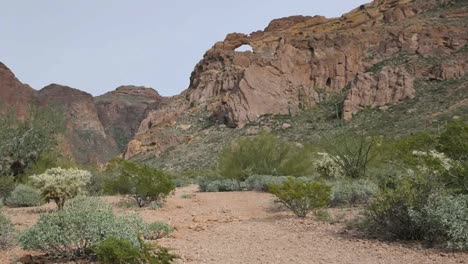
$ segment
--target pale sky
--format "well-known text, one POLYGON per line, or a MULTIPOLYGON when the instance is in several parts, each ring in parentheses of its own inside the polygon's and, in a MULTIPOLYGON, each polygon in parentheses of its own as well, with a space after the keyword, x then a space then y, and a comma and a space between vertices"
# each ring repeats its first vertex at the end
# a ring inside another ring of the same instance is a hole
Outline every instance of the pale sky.
POLYGON ((140 85, 154 88, 163 95, 176 95, 188 87, 190 75, 195 65, 209 48, 217 41, 223 40, 226 34, 233 32, 249 33, 264 29, 272 19, 293 15, 323 15, 327 17, 336 17, 371 0, 242 0, 232 1, 210 0, 83 0, 75 1, 53 0, 0 0, 0 61, 7 65, 22 82, 30 84, 34 89, 39 89, 51 83, 66 85, 86 91, 94 95, 99 95, 125 84, 140 85))

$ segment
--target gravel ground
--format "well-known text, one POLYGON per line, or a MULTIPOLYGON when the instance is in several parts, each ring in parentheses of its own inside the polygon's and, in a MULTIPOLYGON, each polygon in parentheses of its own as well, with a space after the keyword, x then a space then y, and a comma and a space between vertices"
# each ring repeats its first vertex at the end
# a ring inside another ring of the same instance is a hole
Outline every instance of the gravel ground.
MULTIPOLYGON (((198 193, 195 185, 178 189, 163 208, 154 210, 148 209, 126 209, 116 206, 121 197, 106 197, 105 199, 114 204, 116 213, 121 214, 137 213, 147 221, 163 220, 174 226, 176 230, 170 237, 161 240, 159 244, 172 248, 181 257, 176 263, 328 263, 361 263, 365 264, 390 263, 441 263, 468 263, 468 253, 453 253, 432 249, 427 249, 416 243, 409 244, 391 243, 364 239, 344 229, 344 219, 350 218, 357 213, 357 209, 329 209, 330 213, 340 222, 333 224, 318 221, 312 216, 304 220, 297 218, 274 205, 272 196, 266 193, 248 192, 218 193, 198 193)), ((18 229, 23 229, 37 221, 38 213, 54 206, 47 205, 37 208, 5 209, 6 213, 12 220, 18 229)), ((15 263, 16 259, 30 253, 17 248, 0 253, 0 263, 15 263)))

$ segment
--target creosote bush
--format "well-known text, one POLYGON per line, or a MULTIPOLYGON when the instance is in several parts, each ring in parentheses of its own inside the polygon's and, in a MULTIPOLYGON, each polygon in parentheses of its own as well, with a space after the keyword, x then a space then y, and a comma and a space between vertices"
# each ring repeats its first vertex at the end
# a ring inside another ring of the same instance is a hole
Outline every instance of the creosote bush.
POLYGON ((42 214, 35 225, 23 231, 19 235, 19 242, 24 249, 38 250, 55 256, 68 257, 78 257, 89 256, 92 252, 93 247, 97 246, 100 242, 109 237, 113 237, 130 241, 134 246, 139 246, 139 235, 148 235, 147 226, 140 217, 134 216, 124 216, 118 217, 113 214, 111 206, 104 202, 98 198, 86 197, 80 196, 67 202, 62 210, 46 214, 42 214))
POLYGON ((331 193, 331 186, 320 182, 306 182, 293 178, 289 178, 287 181, 281 184, 272 184, 268 186, 268 191, 277 197, 276 203, 277 202, 285 206, 293 212, 297 217, 305 218, 311 211, 328 205, 331 193))
POLYGON ((104 185, 107 192, 113 194, 126 194, 131 196, 140 208, 153 202, 162 203, 166 197, 172 193, 175 188, 175 184, 172 180, 169 174, 162 171, 145 166, 141 166, 133 162, 121 159, 114 159, 108 166, 106 171, 107 175, 107 178, 104 185))
POLYGON ((90 183, 91 175, 88 171, 70 168, 72 169, 53 168, 46 170, 46 173, 31 176, 30 179, 33 186, 39 189, 44 200, 46 201, 53 200, 57 205, 59 209, 63 208, 65 201, 85 192, 86 186, 90 183))
POLYGON ((42 201, 41 197, 41 193, 36 189, 26 185, 20 184, 15 187, 15 188, 8 199, 7 198, 6 202, 9 206, 20 207, 29 207, 41 205, 42 201))

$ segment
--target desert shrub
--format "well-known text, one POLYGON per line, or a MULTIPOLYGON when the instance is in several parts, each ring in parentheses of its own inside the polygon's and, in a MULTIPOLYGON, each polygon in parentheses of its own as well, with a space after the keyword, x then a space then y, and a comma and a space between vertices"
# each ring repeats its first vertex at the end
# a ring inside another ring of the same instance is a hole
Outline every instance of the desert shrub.
POLYGON ((168 264, 178 257, 173 254, 166 248, 149 244, 140 239, 139 241, 140 245, 138 246, 133 245, 130 241, 118 238, 110 237, 101 242, 94 250, 99 261, 104 264, 130 264, 134 263, 137 264, 141 263, 156 264, 168 264))
POLYGON ((450 249, 464 250, 468 249, 468 195, 446 196, 440 196, 434 195, 429 200, 421 212, 416 211, 413 213, 413 217, 420 225, 425 227, 425 239, 433 243, 441 244, 450 249))
POLYGON ((460 161, 468 161, 468 123, 461 120, 453 121, 448 124, 445 131, 439 136, 437 149, 442 152, 446 154, 450 159, 460 161))
POLYGON ((343 133, 332 137, 325 137, 326 145, 326 149, 329 157, 335 160, 335 165, 339 165, 344 176, 349 178, 356 179, 365 177, 366 175, 369 164, 373 157, 373 153, 371 153, 376 144, 376 139, 359 134, 349 133, 343 133))
POLYGON ((3 215, 3 214, 0 207, 0 250, 4 250, 9 248, 13 246, 15 243, 15 231, 14 226, 10 220, 3 215))
POLYGON ((140 250, 137 246, 133 245, 130 241, 113 237, 109 237, 100 243, 94 250, 99 261, 104 264, 139 264, 141 256, 140 250))
POLYGON ((221 175, 239 182, 245 181, 251 175, 291 175, 295 176, 308 175, 312 168, 310 151, 305 148, 300 148, 293 144, 281 140, 271 133, 263 131, 257 136, 253 138, 242 138, 226 147, 222 152, 218 161, 218 168, 221 175))
POLYGON ((378 186, 374 183, 370 181, 366 180, 358 179, 360 180, 346 180, 338 181, 333 184, 332 192, 331 205, 334 206, 346 205, 367 204, 370 200, 378 191, 378 186))
POLYGON ((75 161, 65 156, 61 153, 54 149, 48 151, 42 155, 32 164, 25 171, 25 175, 36 175, 44 173, 47 169, 56 168, 60 167, 65 169, 76 168, 79 166, 75 161))
POLYGON ((86 187, 89 183, 92 175, 87 171, 76 169, 70 169, 54 168, 52 169, 48 169, 45 173, 31 176, 30 180, 33 186, 39 189, 44 200, 48 201, 53 200, 57 205, 59 209, 63 208, 65 201, 85 192, 86 187))
POLYGON ((304 182, 290 177, 287 181, 281 184, 274 184, 268 185, 268 191, 277 197, 276 203, 277 202, 285 206, 289 209, 296 215, 299 217, 304 218, 313 210, 326 206, 329 202, 331 193, 331 186, 320 182, 304 182))
POLYGON ((246 190, 246 186, 244 182, 238 182, 233 180, 227 179, 224 179, 220 180, 216 180, 211 182, 207 184, 206 188, 206 192, 224 192, 241 191, 246 190))
POLYGON ((252 175, 247 178, 246 183, 247 187, 249 190, 262 191, 268 191, 268 185, 275 184, 279 185, 283 183, 288 180, 288 177, 284 176, 259 175, 252 175))
POLYGON ((15 187, 15 181, 13 176, 0 176, 0 198, 2 198, 4 199, 8 197, 14 189, 15 187))
POLYGON ((367 208, 365 213, 366 217, 365 223, 362 227, 367 231, 375 235, 379 235, 388 238, 394 238, 408 240, 419 240, 425 238, 425 226, 414 219, 414 212, 421 212, 430 196, 439 192, 440 185, 431 177, 418 175, 404 177, 394 189, 388 188, 380 190, 375 196, 367 208))
POLYGON ((165 223, 160 221, 157 221, 152 223, 148 224, 148 227, 147 227, 149 235, 145 236, 145 239, 152 240, 156 240, 161 238, 166 237, 174 231, 173 227, 165 223))
POLYGON ((130 241, 133 245, 138 246, 139 242, 138 238, 139 234, 148 234, 145 224, 140 217, 134 216, 126 216, 118 217, 114 216, 111 206, 104 202, 99 198, 85 197, 78 197, 67 202, 62 210, 46 214, 42 214, 36 224, 20 233, 18 237, 21 246, 25 249, 39 250, 57 256, 74 257, 85 256, 91 254, 92 248, 108 237, 113 237, 130 241))
POLYGON ((344 176, 344 172, 342 166, 342 162, 339 157, 334 157, 329 154, 325 152, 321 152, 317 153, 318 157, 315 159, 314 163, 314 167, 321 177, 325 179, 339 179, 343 177, 344 176))
POLYGON ((108 178, 105 184, 104 183, 105 189, 108 193, 117 193, 130 195, 137 203, 140 208, 155 201, 160 203, 175 189, 175 185, 170 176, 162 171, 151 168, 147 166, 141 166, 133 162, 120 159, 114 159, 108 166, 107 170, 108 178))
POLYGON ((178 256, 170 252, 169 249, 155 244, 146 243, 140 239, 140 246, 141 258, 143 263, 154 264, 169 264, 173 262, 174 260, 178 258, 178 256))
POLYGON ((36 189, 26 185, 20 184, 15 187, 15 188, 8 199, 6 201, 7 204, 11 206, 20 207, 26 207, 37 206, 41 204, 41 193, 36 189))

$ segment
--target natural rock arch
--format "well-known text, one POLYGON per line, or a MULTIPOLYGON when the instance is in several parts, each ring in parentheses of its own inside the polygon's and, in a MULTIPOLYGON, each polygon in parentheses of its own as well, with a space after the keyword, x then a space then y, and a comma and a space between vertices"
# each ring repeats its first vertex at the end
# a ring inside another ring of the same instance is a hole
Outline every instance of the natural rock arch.
POLYGON ((244 52, 248 51, 253 52, 253 50, 252 46, 251 46, 248 44, 244 44, 240 46, 235 49, 236 52, 244 52))

